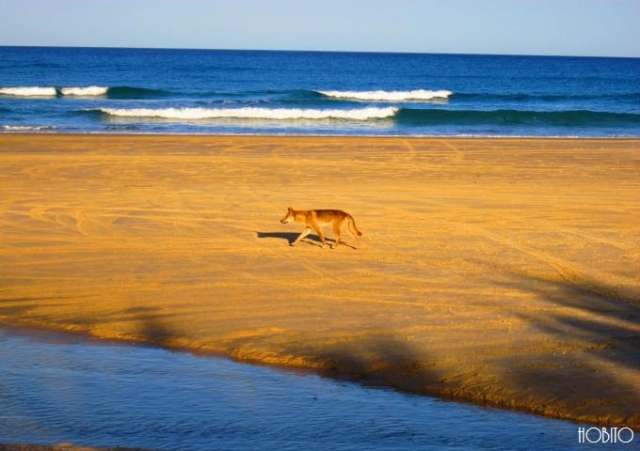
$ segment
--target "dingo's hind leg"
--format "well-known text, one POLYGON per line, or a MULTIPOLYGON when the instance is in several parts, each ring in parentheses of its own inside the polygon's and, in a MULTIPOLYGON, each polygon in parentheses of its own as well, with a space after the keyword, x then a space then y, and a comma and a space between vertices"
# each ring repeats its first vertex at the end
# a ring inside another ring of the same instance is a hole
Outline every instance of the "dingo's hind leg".
POLYGON ((348 223, 348 230, 353 237, 356 243, 356 244, 355 248, 358 249, 359 247, 359 242, 357 236, 361 234, 357 229, 355 225, 355 221, 351 218, 349 218, 348 223))
POLYGON ((335 244, 334 242, 333 248, 335 248, 340 244, 341 240, 341 226, 342 226, 341 222, 340 222, 335 221, 333 225, 333 229, 335 238, 335 244))
POLYGON ((310 233, 312 229, 309 227, 305 227, 305 228, 301 234, 297 237, 295 241, 294 241, 289 245, 294 246, 300 241, 304 238, 310 233))

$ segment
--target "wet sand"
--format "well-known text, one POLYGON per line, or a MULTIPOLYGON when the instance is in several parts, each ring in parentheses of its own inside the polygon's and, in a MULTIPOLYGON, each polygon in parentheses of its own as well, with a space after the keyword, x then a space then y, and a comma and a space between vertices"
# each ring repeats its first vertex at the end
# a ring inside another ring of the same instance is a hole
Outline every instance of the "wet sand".
POLYGON ((243 361, 311 369, 330 376, 588 422, 640 428, 640 214, 640 140, 470 139, 67 135, 4 135, 0 135, 0 321, 226 356, 243 361), (353 238, 343 233, 346 245, 322 250, 315 235, 290 248, 302 226, 279 224, 289 204, 295 208, 337 208, 352 213, 362 234, 360 250, 352 249, 353 238))

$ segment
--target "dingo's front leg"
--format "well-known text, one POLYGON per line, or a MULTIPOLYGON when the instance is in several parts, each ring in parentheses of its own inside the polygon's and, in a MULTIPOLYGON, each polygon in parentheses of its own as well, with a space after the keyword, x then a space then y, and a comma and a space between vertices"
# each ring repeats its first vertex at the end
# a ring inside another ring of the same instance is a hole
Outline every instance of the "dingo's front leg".
POLYGON ((321 241, 322 245, 322 246, 320 247, 325 248, 327 243, 326 242, 322 228, 318 225, 313 225, 314 228, 317 234, 321 241))
POLYGON ((295 246, 298 242, 304 238, 310 233, 312 229, 308 227, 305 227, 305 228, 301 234, 297 237, 295 241, 290 244, 291 246, 295 246))

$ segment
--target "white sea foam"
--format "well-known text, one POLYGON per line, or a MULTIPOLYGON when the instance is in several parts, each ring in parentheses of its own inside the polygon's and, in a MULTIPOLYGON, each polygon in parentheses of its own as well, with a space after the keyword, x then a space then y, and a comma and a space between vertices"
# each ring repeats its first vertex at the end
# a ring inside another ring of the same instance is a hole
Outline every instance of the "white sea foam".
POLYGON ((25 97, 46 96, 56 96, 57 92, 55 87, 0 87, 0 95, 19 96, 25 97))
POLYGON ((19 126, 3 125, 2 128, 3 131, 14 132, 27 132, 32 131, 53 130, 58 127, 53 126, 19 126))
POLYGON ((443 99, 447 99, 453 92, 445 90, 432 91, 428 90, 396 91, 386 91, 379 90, 375 91, 316 91, 327 97, 358 100, 371 101, 399 102, 400 101, 425 101, 443 99))
POLYGON ((93 86, 86 87, 64 87, 59 89, 61 93, 66 96, 100 96, 105 95, 108 91, 109 87, 93 86))
POLYGON ((300 119, 314 120, 323 119, 341 119, 361 121, 391 117, 396 114, 398 108, 389 107, 385 108, 370 107, 366 108, 342 110, 336 109, 324 110, 320 109, 260 108, 245 107, 245 108, 212 109, 200 108, 133 109, 103 108, 98 110, 110 115, 120 117, 140 117, 187 120, 194 120, 224 118, 247 119, 293 120, 300 119))

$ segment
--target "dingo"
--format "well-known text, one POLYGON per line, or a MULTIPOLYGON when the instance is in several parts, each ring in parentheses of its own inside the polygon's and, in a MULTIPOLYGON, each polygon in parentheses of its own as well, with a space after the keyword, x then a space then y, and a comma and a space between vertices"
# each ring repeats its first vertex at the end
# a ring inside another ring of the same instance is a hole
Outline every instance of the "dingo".
POLYGON ((356 250, 359 246, 357 236, 363 235, 357 228, 353 217, 348 213, 338 210, 295 210, 289 207, 287 213, 281 221, 281 223, 286 224, 293 222, 305 223, 305 227, 303 231, 291 245, 295 245, 312 231, 313 228, 322 242, 322 249, 326 246, 325 238, 321 226, 327 224, 332 224, 335 236, 335 243, 333 248, 337 247, 340 243, 340 235, 342 226, 346 221, 348 230, 354 238, 356 242, 356 250))

